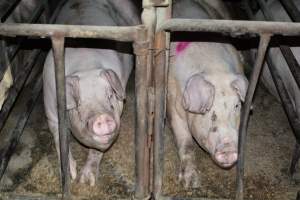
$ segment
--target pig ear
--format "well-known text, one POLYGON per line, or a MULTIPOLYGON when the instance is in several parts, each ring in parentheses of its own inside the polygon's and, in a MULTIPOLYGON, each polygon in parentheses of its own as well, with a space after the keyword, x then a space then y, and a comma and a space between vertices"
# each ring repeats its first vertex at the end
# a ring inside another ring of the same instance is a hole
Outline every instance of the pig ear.
POLYGON ((114 92, 115 93, 118 100, 123 101, 125 98, 125 91, 118 76, 113 70, 109 69, 101 71, 100 76, 106 78, 108 81, 114 92))
POLYGON ((248 81, 245 76, 241 75, 237 75, 236 79, 235 80, 231 82, 231 87, 236 91, 240 98, 242 102, 244 102, 246 94, 248 87, 248 81))
POLYGON ((211 83, 204 79, 203 75, 199 74, 196 74, 191 77, 187 82, 183 93, 182 104, 185 110, 189 111, 190 112, 204 114, 210 109, 213 103, 214 99, 215 89, 213 85, 211 83))
POLYGON ((67 76, 66 79, 66 90, 67 106, 67 110, 69 110, 79 106, 80 101, 79 90, 79 82, 80 78, 77 76, 67 76))

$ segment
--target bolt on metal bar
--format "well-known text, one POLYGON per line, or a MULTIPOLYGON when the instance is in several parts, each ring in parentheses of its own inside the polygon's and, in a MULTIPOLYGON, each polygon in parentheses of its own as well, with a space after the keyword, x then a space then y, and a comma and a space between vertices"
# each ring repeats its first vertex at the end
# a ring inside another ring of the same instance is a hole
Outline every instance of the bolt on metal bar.
POLYGON ((70 187, 69 164, 69 134, 67 124, 66 101, 65 77, 65 57, 64 52, 65 54, 64 42, 65 38, 60 36, 51 37, 55 67, 56 92, 57 101, 58 121, 60 148, 60 153, 61 175, 62 191, 63 195, 63 199, 70 199, 70 187))
POLYGON ((261 71, 269 42, 272 35, 266 34, 263 35, 261 35, 258 50, 258 52, 255 64, 253 71, 251 75, 250 82, 247 92, 244 105, 242 109, 241 116, 241 121, 239 129, 238 153, 237 172, 237 181, 236 200, 243 200, 243 190, 244 168, 244 161, 246 146, 246 140, 248 123, 250 111, 250 109, 254 94, 261 71))
POLYGON ((269 34, 289 36, 293 36, 300 35, 300 23, 284 22, 277 22, 255 21, 233 20, 217 20, 195 19, 169 19, 164 22, 159 26, 158 31, 164 30, 173 32, 176 31, 201 32, 216 32, 220 33, 234 37, 247 34, 250 35, 252 34, 256 36, 258 34, 269 34))
POLYGON ((12 24, 6 23, 8 24, 0 24, 0 35, 12 37, 19 36, 27 36, 46 37, 50 37, 54 36, 58 34, 64 37, 77 38, 95 38, 108 39, 118 41, 130 42, 135 40, 136 34, 140 26, 121 26, 123 27, 115 26, 98 26, 76 25, 63 25, 57 24, 53 25, 47 24, 12 24))

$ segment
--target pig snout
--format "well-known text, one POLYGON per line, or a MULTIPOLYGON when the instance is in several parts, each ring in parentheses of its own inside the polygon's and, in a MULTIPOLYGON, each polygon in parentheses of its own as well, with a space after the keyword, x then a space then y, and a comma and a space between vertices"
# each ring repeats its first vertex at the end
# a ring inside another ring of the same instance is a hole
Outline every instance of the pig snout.
POLYGON ((113 134, 117 127, 116 122, 113 117, 108 114, 100 114, 102 115, 98 115, 91 117, 88 121, 88 127, 89 131, 93 134, 93 138, 97 141, 101 143, 109 143, 109 141, 113 135, 113 134))
POLYGON ((238 155, 237 152, 237 148, 235 144, 236 143, 230 142, 228 143, 222 143, 218 145, 217 144, 216 150, 214 155, 214 159, 217 163, 219 165, 224 168, 228 168, 232 166, 236 163, 238 155))

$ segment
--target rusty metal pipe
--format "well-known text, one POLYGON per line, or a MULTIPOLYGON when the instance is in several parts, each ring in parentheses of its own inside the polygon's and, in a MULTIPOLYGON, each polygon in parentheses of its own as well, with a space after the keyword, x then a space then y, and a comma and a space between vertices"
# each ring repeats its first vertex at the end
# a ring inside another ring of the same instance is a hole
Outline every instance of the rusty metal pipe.
POLYGON ((59 133, 60 149, 61 178, 63 199, 70 199, 70 187, 69 164, 69 136, 67 124, 66 98, 65 79, 65 58, 64 37, 60 36, 55 36, 51 38, 55 68, 56 91, 57 103, 59 133))
POLYGON ((277 22, 255 21, 233 20, 215 20, 193 19, 169 19, 164 22, 159 26, 158 31, 164 30, 169 31, 176 31, 199 32, 216 32, 235 37, 242 35, 249 34, 257 35, 266 34, 274 34, 288 36, 293 36, 300 35, 300 23, 282 22, 277 22))
POLYGON ((135 163, 136 161, 135 170, 136 181, 135 188, 135 198, 140 199, 146 198, 149 194, 149 162, 150 160, 148 140, 148 119, 147 121, 148 114, 148 110, 147 81, 148 73, 147 75, 148 46, 149 44, 147 40, 147 29, 141 28, 138 32, 137 39, 134 43, 134 50, 136 57, 135 82, 135 95, 136 93, 135 108, 136 112, 135 119, 135 163))
MULTIPOLYGON (((168 58, 167 47, 170 42, 166 32, 156 32, 155 39, 154 47, 155 51, 154 56, 154 60, 153 73, 154 77, 155 99, 155 106, 154 115, 155 113, 154 122, 154 139, 153 150, 154 154, 153 165, 153 193, 155 199, 159 199, 162 193, 163 177, 163 172, 164 164, 163 160, 164 156, 164 139, 165 131, 166 109, 167 78, 168 67, 167 62, 168 58)), ((156 12, 157 18, 157 24, 158 24, 167 19, 171 19, 171 0, 168 7, 161 7, 157 8, 156 12)))
POLYGON ((244 165, 244 161, 246 146, 246 140, 248 123, 250 110, 254 94, 257 84, 260 75, 267 49, 271 36, 272 35, 267 34, 265 35, 261 35, 260 41, 258 49, 258 52, 254 68, 251 75, 250 82, 247 92, 244 105, 243 106, 241 114, 241 122, 239 128, 238 154, 237 171, 237 179, 236 184, 237 182, 236 196, 235 200, 243 200, 243 193, 244 165))
POLYGON ((47 24, 12 24, 9 23, 5 24, 0 24, 0 35, 12 37, 19 36, 34 36, 43 38, 44 37, 51 37, 59 34, 60 36, 74 38, 97 38, 128 42, 135 40, 137 31, 140 29, 140 26, 124 26, 120 27, 114 26, 98 26, 76 25, 63 25, 57 24, 53 25, 47 24))

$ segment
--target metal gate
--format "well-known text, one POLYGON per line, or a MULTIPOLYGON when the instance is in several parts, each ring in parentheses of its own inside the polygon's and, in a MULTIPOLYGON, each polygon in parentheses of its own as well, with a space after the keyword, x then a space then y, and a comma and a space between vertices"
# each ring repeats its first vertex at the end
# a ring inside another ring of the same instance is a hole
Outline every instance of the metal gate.
MULTIPOLYGON (((136 176, 135 199, 142 199, 192 199, 184 198, 167 197, 162 194, 162 188, 164 136, 166 101, 166 79, 168 71, 168 62, 170 39, 170 32, 182 31, 187 32, 209 32, 218 33, 232 37, 238 37, 246 35, 250 37, 260 37, 256 61, 251 75, 250 82, 242 112, 239 135, 237 177, 236 200, 243 200, 244 159, 247 127, 250 109, 254 93, 268 47, 269 41, 273 35, 292 36, 300 35, 300 23, 266 22, 218 20, 171 19, 171 0, 143 0, 143 6, 144 10, 142 16, 143 25, 128 27, 114 27, 96 26, 28 24, 9 24, 1 23, 0 28, 0 35, 5 37, 26 36, 32 36, 40 38, 50 38, 54 52, 55 68, 58 102, 58 108, 61 157, 61 171, 62 199, 68 199, 73 198, 70 193, 69 169, 68 160, 69 145, 66 109, 64 57, 64 44, 65 38, 97 38, 121 41, 132 42, 136 59, 135 83, 136 97, 136 119, 135 136, 136 176)), ((299 158, 299 145, 300 141, 299 132, 299 114, 291 111, 288 103, 284 103, 289 118, 294 119, 292 125, 298 144, 295 149, 293 167, 299 158)), ((7 198, 21 199, 54 199, 58 197, 35 196, 27 197, 7 196, 7 198)), ((294 65, 295 77, 299 87, 299 65, 294 65)), ((273 78, 276 83, 276 71, 272 70, 274 74, 273 78)), ((277 88, 281 88, 279 78, 277 88)), ((284 90, 279 94, 283 93, 282 101, 284 101, 284 90)), ((192 198, 196 199, 208 199, 206 198, 192 198)), ((293 9, 290 13, 296 13, 293 9)), ((265 1, 260 0, 261 4, 265 1)))

